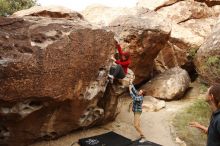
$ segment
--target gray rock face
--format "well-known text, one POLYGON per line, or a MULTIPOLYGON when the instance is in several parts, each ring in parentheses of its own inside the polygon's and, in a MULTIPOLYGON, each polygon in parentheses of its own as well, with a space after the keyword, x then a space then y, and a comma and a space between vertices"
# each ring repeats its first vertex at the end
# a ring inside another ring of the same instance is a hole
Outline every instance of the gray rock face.
POLYGON ((38 139, 51 139, 66 134, 71 131, 84 127, 89 127, 107 122, 114 119, 117 114, 118 93, 116 95, 109 84, 107 87, 107 74, 111 64, 109 60, 114 51, 115 46, 114 33, 100 29, 94 28, 88 23, 78 18, 65 19, 54 17, 52 20, 49 16, 57 14, 53 12, 47 12, 47 17, 42 17, 26 16, 22 18, 0 18, 0 88, 0 145, 19 146, 26 145, 38 139))
POLYGON ((175 67, 164 72, 154 78, 144 85, 142 88, 146 90, 147 94, 148 95, 157 98, 165 100, 170 100, 179 99, 182 97, 186 90, 188 88, 191 81, 190 80, 188 73, 184 70, 178 67, 175 67))
POLYGON ((195 60, 195 63, 197 71, 199 74, 204 80, 206 82, 210 84, 215 83, 219 83, 220 81, 220 20, 219 23, 215 26, 214 27, 212 32, 210 36, 209 35, 207 39, 205 42, 199 49, 197 52, 195 60))

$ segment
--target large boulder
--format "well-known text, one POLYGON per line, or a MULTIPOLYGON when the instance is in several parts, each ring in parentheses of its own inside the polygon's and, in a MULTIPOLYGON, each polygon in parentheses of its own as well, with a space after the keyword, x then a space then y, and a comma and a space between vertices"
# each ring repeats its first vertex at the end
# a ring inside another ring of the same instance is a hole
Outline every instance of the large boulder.
POLYGON ((211 34, 212 29, 215 24, 217 23, 218 19, 218 17, 207 17, 209 18, 195 19, 191 19, 187 21, 180 24, 182 26, 186 28, 197 35, 204 38, 205 40, 206 38, 209 34, 211 34))
POLYGON ((195 60, 195 63, 197 71, 199 74, 204 80, 206 82, 210 84, 215 83, 219 83, 220 81, 220 20, 216 26, 215 25, 211 34, 204 43, 199 49, 197 52, 195 60))
POLYGON ((154 78, 145 84, 142 88, 146 90, 146 95, 165 100, 170 100, 179 99, 183 96, 191 81, 190 80, 188 73, 184 70, 178 67, 177 67, 167 70, 154 78))
MULTIPOLYGON (((0 101, 0 145, 19 146, 24 146, 38 139, 48 139, 55 138, 77 129, 107 122, 114 119, 117 114, 117 104, 118 100, 117 96, 112 89, 111 85, 107 84, 107 74, 111 64, 109 59, 114 50, 115 46, 114 34, 110 31, 94 28, 88 23, 78 18, 74 19, 70 19, 41 17, 37 17, 29 15, 22 18, 0 18, 0 25, 1 29, 0 34, 0 101)), ((49 13, 53 16, 53 11, 49 13)))

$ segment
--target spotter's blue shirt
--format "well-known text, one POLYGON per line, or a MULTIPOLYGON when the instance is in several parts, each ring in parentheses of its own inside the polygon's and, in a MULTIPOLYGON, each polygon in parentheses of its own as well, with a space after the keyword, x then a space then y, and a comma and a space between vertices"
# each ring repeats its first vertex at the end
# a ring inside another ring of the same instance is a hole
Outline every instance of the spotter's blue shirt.
POLYGON ((130 94, 132 98, 133 102, 133 104, 132 111, 135 112, 142 112, 143 97, 143 96, 138 95, 138 93, 133 84, 131 90, 130 94))

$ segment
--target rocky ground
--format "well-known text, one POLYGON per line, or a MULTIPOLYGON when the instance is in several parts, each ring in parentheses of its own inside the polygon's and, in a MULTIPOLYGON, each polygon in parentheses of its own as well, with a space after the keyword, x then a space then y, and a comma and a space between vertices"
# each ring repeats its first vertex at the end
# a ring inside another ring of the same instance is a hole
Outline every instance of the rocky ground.
MULTIPOLYGON (((199 83, 192 83, 192 90, 187 94, 183 100, 174 101, 166 102, 166 107, 158 112, 143 112, 141 122, 143 131, 146 136, 148 140, 155 142, 164 146, 174 146, 185 145, 176 142, 177 137, 174 130, 172 126, 172 120, 175 114, 179 111, 192 103, 197 97, 201 96, 199 92, 199 83)), ((138 134, 135 130, 133 126, 133 113, 128 111, 128 106, 131 101, 129 97, 121 99, 122 107, 121 112, 115 121, 108 124, 90 129, 79 131, 62 137, 56 140, 46 141, 37 143, 32 145, 33 146, 71 146, 71 143, 74 146, 78 146, 78 144, 73 144, 75 142, 80 138, 92 136, 104 133, 109 131, 113 131, 120 134, 133 140, 138 138, 138 134)))

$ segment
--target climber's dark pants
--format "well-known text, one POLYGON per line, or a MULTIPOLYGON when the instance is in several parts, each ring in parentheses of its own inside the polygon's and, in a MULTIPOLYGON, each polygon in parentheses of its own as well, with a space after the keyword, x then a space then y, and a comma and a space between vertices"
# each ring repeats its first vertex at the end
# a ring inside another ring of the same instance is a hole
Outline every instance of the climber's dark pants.
POLYGON ((111 67, 110 70, 110 75, 113 75, 115 77, 113 78, 122 79, 125 77, 125 73, 121 65, 119 64, 116 65, 111 67))

